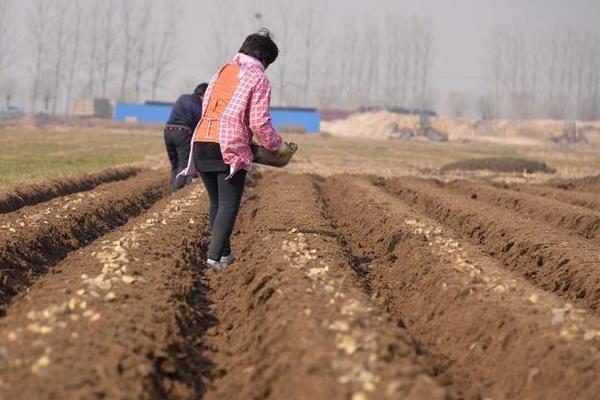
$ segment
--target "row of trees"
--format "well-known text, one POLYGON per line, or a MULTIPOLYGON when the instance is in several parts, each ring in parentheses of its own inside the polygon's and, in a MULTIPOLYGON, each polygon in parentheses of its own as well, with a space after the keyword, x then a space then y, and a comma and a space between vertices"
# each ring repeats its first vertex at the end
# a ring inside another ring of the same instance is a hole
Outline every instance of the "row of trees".
MULTIPOLYGON (((174 76, 181 80, 183 68, 176 68, 184 50, 193 49, 193 55, 186 54, 188 63, 192 56, 198 61, 194 76, 187 79, 186 88, 205 79, 236 52, 244 35, 264 25, 271 28, 282 51, 270 74, 274 87, 274 104, 329 108, 384 107, 431 108, 435 96, 432 74, 435 57, 433 26, 428 18, 395 14, 383 9, 371 16, 338 16, 330 0, 306 0, 301 2, 261 0, 259 8, 256 2, 225 0, 203 4, 197 23, 197 34, 192 38, 182 38, 178 29, 183 20, 182 8, 164 0, 28 0, 26 26, 18 26, 13 16, 17 7, 25 7, 16 0, 0 0, 0 93, 8 104, 16 92, 27 92, 30 110, 61 114, 70 112, 75 97, 106 97, 119 101, 140 101, 148 98, 156 99, 164 89, 173 95, 174 76), (28 79, 13 79, 13 72, 27 69, 28 79), (25 38, 15 33, 28 31, 25 38)), ((449 93, 447 108, 456 115, 478 112, 482 117, 538 117, 600 119, 600 43, 598 36, 572 29, 560 29, 549 35, 536 35, 517 25, 495 27, 486 45, 489 54, 486 94, 477 98, 458 92, 449 93)))
POLYGON ((489 62, 489 94, 479 100, 479 109, 482 115, 488 117, 515 117, 519 118, 542 117, 561 119, 578 119, 591 120, 600 118, 600 38, 594 34, 569 28, 561 28, 548 35, 536 35, 517 25, 497 27, 493 30, 489 44, 490 55, 489 62))
MULTIPOLYGON (((275 0, 267 0, 266 13, 255 15, 259 21, 272 28, 282 52, 274 65, 272 74, 275 85, 275 98, 277 103, 287 105, 319 106, 329 108, 369 106, 374 107, 388 107, 401 106, 418 108, 431 107, 433 98, 431 74, 435 55, 432 24, 429 19, 396 14, 349 17, 341 21, 328 21, 326 16, 334 14, 327 9, 334 6, 326 1, 312 0, 285 3, 275 0), (338 31, 331 29, 332 24, 344 27, 338 31)), ((218 37, 237 37, 235 28, 244 25, 236 15, 230 13, 228 17, 233 29, 227 32, 227 24, 222 24, 214 34, 218 37)))
POLYGON ((32 112, 42 111, 53 114, 70 114, 74 97, 108 97, 121 101, 139 101, 145 94, 154 99, 171 69, 177 53, 178 39, 177 21, 179 8, 170 6, 166 0, 149 2, 144 0, 34 0, 28 13, 25 61, 19 67, 28 67, 30 87, 18 87, 10 72, 10 64, 4 60, 15 61, 15 49, 9 44, 18 39, 16 35, 10 35, 11 31, 24 28, 9 24, 11 7, 17 6, 16 1, 0 0, 0 87, 7 97, 12 95, 18 90, 29 92, 29 105, 32 112), (152 25, 152 20, 160 15, 161 24, 152 25))

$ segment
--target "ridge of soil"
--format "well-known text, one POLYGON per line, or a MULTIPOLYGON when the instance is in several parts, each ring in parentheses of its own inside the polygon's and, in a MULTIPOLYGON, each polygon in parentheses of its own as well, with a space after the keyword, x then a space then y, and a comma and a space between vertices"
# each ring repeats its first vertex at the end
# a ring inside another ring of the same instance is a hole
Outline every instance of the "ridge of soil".
POLYGON ((419 399, 449 399, 447 392, 434 381, 427 355, 422 353, 412 337, 394 321, 379 311, 362 291, 327 221, 323 216, 314 183, 308 176, 266 173, 255 188, 248 191, 241 213, 233 248, 241 249, 240 259, 223 273, 209 277, 214 316, 221 322, 206 335, 206 346, 215 350, 210 358, 216 366, 216 378, 204 399, 386 399, 390 398, 419 399))
POLYGON ((128 399, 149 398, 196 399, 202 396, 206 383, 210 379, 212 366, 203 356, 202 336, 207 329, 218 322, 211 316, 200 267, 206 253, 206 200, 201 187, 187 187, 175 195, 161 201, 144 214, 87 247, 72 254, 55 268, 56 273, 47 275, 38 281, 25 296, 12 303, 5 318, 0 321, 0 398, 93 398, 128 399))
POLYGON ((522 193, 501 189, 482 183, 470 181, 453 181, 448 183, 440 183, 441 186, 465 195, 474 201, 482 201, 507 210, 513 210, 528 217, 578 235, 600 245, 600 213, 586 208, 526 193, 522 193))
POLYGON ((443 373, 463 398, 594 399, 600 387, 596 377, 599 372, 596 361, 600 355, 600 320, 532 286, 522 278, 515 278, 495 260, 483 254, 474 246, 456 239, 449 229, 415 212, 392 196, 361 177, 343 176, 330 178, 320 184, 329 215, 337 232, 357 258, 362 259, 368 286, 372 288, 375 301, 392 315, 402 318, 410 332, 423 341, 423 348, 447 359, 447 365, 443 373))
POLYGON ((96 173, 86 174, 82 176, 66 178, 62 178, 5 188, 0 189, 0 214, 12 212, 26 206, 34 205, 48 201, 54 198, 89 190, 94 188, 101 184, 116 181, 125 180, 141 172, 141 168, 129 166, 109 168, 96 173))
POLYGON ((68 253, 85 245, 113 229, 124 224, 130 218, 138 215, 169 192, 167 173, 148 171, 128 180, 102 184, 94 190, 58 198, 49 202, 26 208, 8 214, 0 215, 0 264, 3 268, 0 272, 0 315, 3 314, 3 308, 13 296, 22 291, 52 267, 66 257, 68 253))
POLYGON ((376 179, 375 183, 383 187, 402 201, 433 219, 451 228, 456 234, 468 239, 489 255, 498 260, 508 269, 525 277, 539 287, 545 290, 589 309, 596 313, 600 304, 600 260, 598 256, 597 245, 579 237, 571 235, 512 211, 485 204, 442 188, 440 182, 409 178, 394 178, 387 180, 376 179))
POLYGON ((569 191, 574 190, 595 193, 600 193, 600 174, 595 176, 590 176, 581 178, 563 179, 557 179, 547 183, 547 186, 564 190, 569 191))
POLYGON ((546 186, 538 185, 515 184, 513 185, 495 183, 494 186, 504 189, 509 189, 513 191, 521 192, 562 202, 568 205, 573 205, 590 209, 596 211, 600 211, 600 196, 593 193, 575 190, 565 190, 546 186))

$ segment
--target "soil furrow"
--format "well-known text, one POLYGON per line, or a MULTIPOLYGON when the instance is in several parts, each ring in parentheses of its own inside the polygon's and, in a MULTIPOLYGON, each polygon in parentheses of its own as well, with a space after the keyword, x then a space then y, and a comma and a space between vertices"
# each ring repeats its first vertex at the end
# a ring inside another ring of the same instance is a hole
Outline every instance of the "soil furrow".
POLYGON ((159 203, 144 214, 89 246, 71 255, 55 268, 56 273, 45 276, 32 287, 27 295, 14 301, 0 324, 0 398, 89 398, 134 399, 151 398, 196 399, 202 396, 206 383, 211 377, 211 364, 203 356, 202 334, 217 321, 211 317, 201 272, 201 264, 205 256, 206 199, 199 185, 194 185, 159 203))
POLYGON ((573 190, 593 193, 600 194, 600 174, 595 176, 590 176, 581 178, 573 179, 559 179, 548 182, 546 186, 565 190, 569 191, 573 190))
POLYGON ((127 179, 139 173, 142 169, 135 167, 128 166, 107 169, 96 173, 87 174, 79 177, 64 178, 23 185, 16 187, 3 188, 0 192, 0 214, 12 212, 26 206, 34 205, 51 200, 51 199, 79 192, 90 190, 103 183, 127 179))
POLYGON ((393 320, 377 309, 360 287, 328 223, 322 216, 321 205, 312 179, 307 176, 267 173, 255 188, 248 191, 240 219, 239 231, 235 238, 234 247, 241 250, 240 259, 225 272, 211 276, 210 285, 214 290, 210 298, 215 305, 214 314, 220 323, 206 335, 206 345, 215 350, 212 356, 217 379, 206 394, 205 399, 385 399, 390 398, 421 399, 441 399, 449 396, 431 377, 433 372, 427 365, 427 356, 421 353, 410 335, 393 320))
POLYGON ((595 211, 546 198, 501 189, 481 183, 469 181, 454 181, 447 183, 439 183, 444 187, 456 191, 465 195, 465 199, 470 199, 474 201, 482 201, 503 208, 521 213, 528 217, 571 232, 600 244, 600 212, 595 211))
POLYGON ((586 192, 571 190, 572 191, 567 190, 547 187, 536 185, 525 185, 519 184, 517 185, 503 185, 502 188, 509 189, 519 192, 523 192, 538 196, 553 199, 565 203, 587 208, 596 211, 600 211, 600 196, 597 194, 586 192))
POLYGON ((491 256, 501 261, 503 265, 512 271, 525 277, 543 289, 586 307, 596 312, 600 303, 600 262, 596 245, 584 239, 564 233, 513 211, 502 209, 465 198, 440 187, 433 182, 410 178, 394 178, 387 180, 376 180, 377 184, 382 186, 406 203, 417 208, 433 219, 450 227, 458 234, 468 238, 491 256))
POLYGON ((600 353, 600 319, 532 286, 522 278, 514 278, 493 259, 481 253, 476 247, 458 240, 449 229, 416 213, 389 194, 371 185, 367 179, 343 176, 328 179, 320 185, 328 213, 350 249, 357 256, 371 258, 369 277, 376 301, 393 315, 404 320, 409 330, 424 342, 425 348, 448 359, 445 375, 451 377, 467 399, 495 398, 562 399, 567 398, 594 399, 600 387, 596 377, 600 370, 597 363, 600 353))
POLYGON ((0 215, 0 279, 0 313, 13 296, 32 284, 39 276, 45 274, 49 268, 61 261, 68 253, 85 245, 111 230, 122 225, 131 217, 136 216, 169 192, 167 174, 162 172, 148 171, 126 181, 104 184, 93 190, 56 199, 50 202, 24 208, 13 213, 0 215))

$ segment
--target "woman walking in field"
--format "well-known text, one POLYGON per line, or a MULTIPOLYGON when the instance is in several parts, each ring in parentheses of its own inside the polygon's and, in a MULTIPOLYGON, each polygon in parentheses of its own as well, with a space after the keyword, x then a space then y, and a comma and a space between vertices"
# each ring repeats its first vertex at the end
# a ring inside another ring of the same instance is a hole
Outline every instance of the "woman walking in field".
POLYGON ((269 31, 263 30, 247 37, 233 60, 221 68, 210 82, 204 97, 202 117, 194 133, 192 147, 187 169, 181 173, 187 176, 197 171, 206 187, 210 201, 209 221, 212 229, 212 233, 207 262, 208 266, 220 270, 236 260, 231 248, 230 239, 238 212, 244 188, 246 175, 254 158, 250 146, 253 136, 266 150, 277 151, 283 146, 283 141, 273 128, 270 116, 271 85, 265 74, 266 68, 274 62, 278 55, 278 48, 274 42, 269 31))

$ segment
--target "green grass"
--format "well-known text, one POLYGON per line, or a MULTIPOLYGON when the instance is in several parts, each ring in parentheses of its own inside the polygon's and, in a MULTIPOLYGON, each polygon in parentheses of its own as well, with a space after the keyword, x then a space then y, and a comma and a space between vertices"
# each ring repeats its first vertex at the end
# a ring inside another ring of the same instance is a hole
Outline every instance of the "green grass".
POLYGON ((116 133, 60 131, 62 132, 0 130, 0 186, 15 185, 25 182, 42 180, 50 178, 79 175, 100 170, 121 164, 141 161, 150 156, 154 156, 165 152, 162 134, 158 132, 154 133, 146 132, 116 133))

